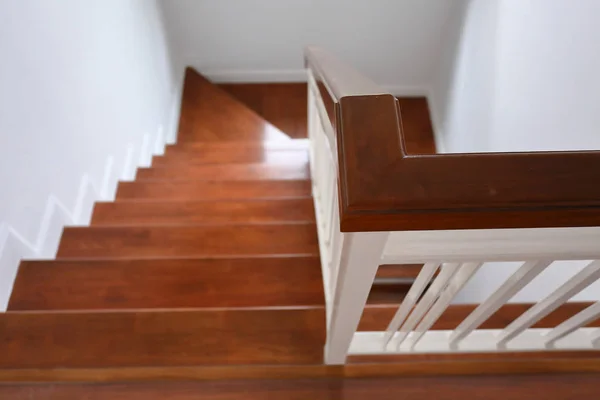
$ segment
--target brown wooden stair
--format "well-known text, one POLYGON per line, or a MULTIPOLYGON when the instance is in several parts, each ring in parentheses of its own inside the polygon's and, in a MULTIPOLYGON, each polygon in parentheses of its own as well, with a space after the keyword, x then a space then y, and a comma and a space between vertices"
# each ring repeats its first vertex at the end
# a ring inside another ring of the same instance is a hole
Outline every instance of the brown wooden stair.
POLYGON ((58 369, 108 371, 116 374, 124 368, 158 368, 168 374, 169 368, 250 365, 321 365, 325 334, 324 299, 308 164, 308 150, 306 140, 293 140, 200 75, 188 71, 184 92, 178 144, 168 148, 164 156, 155 158, 153 167, 139 169, 135 182, 121 182, 115 202, 96 203, 90 227, 65 227, 55 260, 23 261, 20 266, 7 313, 0 315, 0 377, 22 377, 23 370, 36 371, 46 378, 58 369))

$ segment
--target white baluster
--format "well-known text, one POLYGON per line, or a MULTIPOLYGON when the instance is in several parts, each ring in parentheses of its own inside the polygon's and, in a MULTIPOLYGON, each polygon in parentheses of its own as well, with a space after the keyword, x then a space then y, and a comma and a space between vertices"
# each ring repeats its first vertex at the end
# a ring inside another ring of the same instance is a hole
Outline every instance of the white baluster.
POLYGON ((486 300, 477 307, 454 331, 450 337, 450 341, 452 345, 456 344, 484 322, 495 312, 522 289, 545 269, 552 261, 541 260, 543 261, 532 261, 526 262, 512 275, 486 300))
POLYGON ((573 296, 595 281, 600 277, 600 261, 594 261, 587 266, 543 300, 533 306, 505 328, 500 334, 498 338, 498 346, 505 346, 507 342, 553 311, 573 296))
POLYGON ((583 310, 554 328, 545 338, 546 345, 551 346, 557 340, 571 333, 577 329, 584 326, 600 317, 600 301, 583 310))
POLYGON ((419 322, 432 305, 438 298, 447 285, 449 281, 458 270, 460 266, 459 262, 458 263, 444 264, 441 268, 440 272, 416 306, 405 322, 400 328, 397 334, 397 342, 399 347, 408 335, 419 322))
POLYGON ((439 318, 446 309, 456 295, 464 286, 481 266, 483 263, 464 263, 454 275, 438 299, 423 318, 415 330, 413 334, 409 339, 409 345, 412 349, 416 345, 421 338, 433 325, 439 318))
POLYGON ((408 292, 394 316, 387 328, 384 338, 384 348, 385 348, 393 336, 393 335, 400 327, 422 294, 430 283, 434 274, 438 269, 441 263, 426 263, 421 270, 408 292))
POLYGON ((333 302, 333 311, 329 328, 325 353, 325 363, 330 364, 341 364, 345 362, 348 350, 357 328, 377 271, 383 250, 388 236, 388 232, 364 232, 359 233, 346 233, 344 237, 341 259, 333 302))

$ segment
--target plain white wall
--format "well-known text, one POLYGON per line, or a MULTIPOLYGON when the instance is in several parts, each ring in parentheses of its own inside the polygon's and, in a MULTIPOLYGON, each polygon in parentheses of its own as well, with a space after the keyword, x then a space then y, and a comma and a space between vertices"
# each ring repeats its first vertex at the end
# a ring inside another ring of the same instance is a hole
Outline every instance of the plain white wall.
MULTIPOLYGON (((0 304, 15 270, 14 257, 2 258, 3 254, 14 254, 16 250, 9 247, 17 241, 30 243, 28 257, 52 256, 44 242, 46 233, 40 231, 43 224, 57 224, 60 220, 49 214, 61 211, 72 214, 75 223, 86 223, 94 196, 113 196, 117 180, 130 174, 140 161, 147 160, 151 150, 160 150, 161 136, 172 136, 182 71, 173 69, 158 4, 151 0, 66 0, 56 1, 34 0, 2 0, 0 7, 0 304)), ((45 227, 55 231, 61 227, 45 227)))
POLYGON ((318 45, 330 50, 379 83, 399 93, 427 93, 446 36, 447 20, 453 9, 459 6, 463 1, 425 0, 277 0, 164 0, 167 22, 179 51, 187 62, 215 81, 289 81, 305 79, 303 67, 303 48, 307 45, 318 45))
POLYGON ((456 48, 445 61, 447 67, 438 69, 432 90, 434 117, 438 136, 447 152, 600 149, 600 114, 595 95, 600 89, 600 54, 594 45, 600 41, 600 26, 595 19, 600 12, 600 2, 593 0, 566 1, 562 0, 470 0, 452 26, 458 33, 458 40, 447 46, 456 48))
MULTIPOLYGON (((596 45, 600 40, 600 25, 596 22, 600 11, 600 3, 596 0, 471 0, 453 17, 447 52, 437 72, 432 92, 432 108, 439 141, 446 152, 600 149, 600 109, 594 95, 600 91, 600 55, 596 45)), ((487 263, 472 279, 457 298, 456 302, 469 303, 483 300, 519 267, 517 263, 487 263)), ((537 301, 551 292, 584 266, 586 262, 563 261, 554 263, 514 298, 510 302, 537 301)), ((600 300, 600 282, 597 282, 571 300, 600 300)))
POLYGON ((494 0, 477 1, 463 1, 461 8, 456 9, 449 23, 448 34, 440 62, 437 66, 429 98, 432 118, 436 134, 436 142, 439 152, 468 152, 488 150, 489 134, 491 128, 493 95, 497 59, 496 52, 497 11, 499 3, 494 0))
POLYGON ((600 25, 597 20, 600 13, 600 2, 596 0, 501 0, 499 8, 496 95, 494 130, 492 134, 490 147, 496 151, 600 149, 600 108, 597 97, 600 92, 600 53, 598 48, 600 41, 600 25))

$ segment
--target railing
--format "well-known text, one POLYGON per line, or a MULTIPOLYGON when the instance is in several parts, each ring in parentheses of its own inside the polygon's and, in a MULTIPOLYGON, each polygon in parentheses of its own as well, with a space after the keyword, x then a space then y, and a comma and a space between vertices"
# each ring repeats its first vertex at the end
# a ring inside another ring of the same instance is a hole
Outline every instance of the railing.
POLYGON ((313 186, 327 308, 327 339, 325 358, 328 364, 343 364, 349 355, 379 355, 425 353, 484 353, 580 350, 600 350, 600 329, 586 326, 600 318, 600 303, 575 303, 568 315, 552 326, 538 327, 537 323, 554 311, 563 309, 566 303, 600 278, 600 152, 506 153, 411 155, 406 153, 399 109, 396 98, 320 48, 307 48, 306 63, 309 75, 309 132, 313 186), (357 332, 358 326, 379 266, 385 264, 423 264, 421 271, 383 332, 357 332), (522 262, 521 266, 472 308, 471 312, 453 329, 438 329, 435 324, 455 307, 453 302, 460 291, 487 262, 522 262), (572 269, 570 278, 560 282, 550 293, 527 305, 528 309, 501 327, 486 328, 491 317, 506 308, 509 301, 557 260, 587 260, 585 267, 572 269))

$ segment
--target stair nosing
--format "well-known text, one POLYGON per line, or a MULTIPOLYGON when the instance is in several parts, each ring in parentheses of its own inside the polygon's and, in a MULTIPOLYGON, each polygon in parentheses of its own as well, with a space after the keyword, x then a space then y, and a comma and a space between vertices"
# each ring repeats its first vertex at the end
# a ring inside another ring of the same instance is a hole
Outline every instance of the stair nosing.
MULTIPOLYGON (((113 260, 117 261, 130 260, 160 260, 197 259, 203 258, 212 259, 228 259, 233 258, 239 254, 237 254, 213 254, 202 256, 186 255, 178 256, 168 255, 160 256, 154 255, 145 257, 140 255, 122 256, 97 257, 67 256, 58 256, 53 260, 60 261, 78 260, 81 261, 106 261, 113 260)), ((277 257, 320 257, 318 251, 311 253, 284 253, 246 254, 240 254, 238 255, 246 259, 277 257)), ((22 260, 25 261, 37 261, 35 260, 22 260)))
POLYGON ((247 311, 251 312, 262 311, 281 311, 308 310, 318 310, 326 308, 324 304, 319 305, 315 304, 309 305, 271 306, 233 306, 211 307, 200 307, 148 308, 133 308, 79 309, 61 309, 39 310, 9 310, 4 313, 11 314, 105 314, 146 313, 163 313, 206 312, 241 311, 247 311))
POLYGON ((287 179, 232 179, 220 180, 212 178, 203 179, 199 178, 184 178, 174 177, 172 178, 143 178, 140 180, 137 179, 133 181, 127 182, 130 183, 171 182, 217 182, 221 183, 242 182, 310 182, 312 181, 311 177, 299 179, 300 178, 287 179))
POLYGON ((95 262, 101 263, 108 261, 146 261, 155 259, 158 260, 166 260, 183 261, 187 260, 191 261, 206 260, 244 260, 249 258, 256 259, 275 259, 279 258, 290 259, 299 259, 303 258, 312 259, 320 259, 320 255, 317 253, 292 253, 290 254, 279 254, 257 255, 242 255, 244 254, 217 256, 171 256, 144 258, 145 257, 123 259, 111 258, 102 259, 96 258, 91 259, 84 257, 76 258, 76 257, 65 259, 22 259, 21 262, 32 263, 50 263, 55 262, 62 263, 95 262))
MULTIPOLYGON (((154 225, 158 228, 169 227, 183 227, 187 228, 192 227, 228 227, 237 226, 241 227, 252 226, 295 226, 316 225, 316 221, 306 221, 284 221, 280 222, 276 221, 254 222, 222 222, 194 223, 186 224, 178 222, 172 223, 160 224, 154 225)), ((65 226, 63 230, 100 229, 112 229, 112 226, 94 225, 90 225, 88 226, 65 226)), ((142 224, 144 225, 139 228, 145 228, 152 227, 153 225, 142 224)), ((128 228, 136 227, 136 224, 125 226, 128 228)))
POLYGON ((224 203, 242 203, 249 202, 272 201, 301 200, 311 200, 314 198, 310 195, 306 195, 304 196, 271 197, 252 197, 235 199, 237 198, 224 198, 220 199, 216 198, 178 198, 174 199, 148 198, 136 199, 138 198, 127 198, 123 199, 117 198, 113 201, 97 201, 94 205, 115 204, 137 201, 160 203, 170 203, 174 202, 181 203, 185 202, 202 203, 209 203, 213 202, 224 203))

